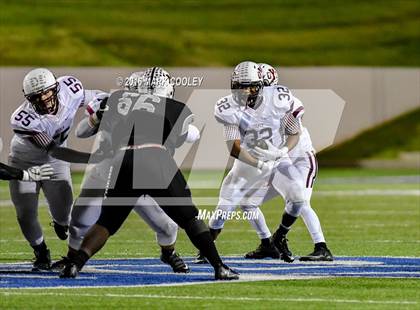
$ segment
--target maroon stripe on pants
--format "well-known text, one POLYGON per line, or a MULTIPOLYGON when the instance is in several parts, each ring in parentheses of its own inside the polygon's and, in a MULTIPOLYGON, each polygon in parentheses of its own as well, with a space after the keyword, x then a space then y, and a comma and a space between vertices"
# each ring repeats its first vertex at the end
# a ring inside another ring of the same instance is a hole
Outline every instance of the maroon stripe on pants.
POLYGON ((310 164, 310 168, 307 176, 306 184, 306 188, 310 188, 310 183, 311 185, 310 179, 311 181, 311 176, 314 170, 314 164, 310 153, 308 152, 305 153, 308 155, 308 156, 310 164))
POLYGON ((318 164, 316 156, 314 152, 312 150, 311 154, 312 152, 312 158, 314 159, 315 167, 315 172, 312 180, 311 187, 312 188, 314 184, 314 182, 318 174, 318 164))

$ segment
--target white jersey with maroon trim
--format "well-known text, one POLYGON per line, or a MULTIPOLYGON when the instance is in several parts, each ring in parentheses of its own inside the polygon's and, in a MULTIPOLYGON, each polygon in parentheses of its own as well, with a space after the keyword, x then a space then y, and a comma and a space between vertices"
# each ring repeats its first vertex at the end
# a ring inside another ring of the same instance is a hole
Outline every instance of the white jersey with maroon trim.
POLYGON ((73 76, 63 76, 57 79, 59 86, 58 99, 59 105, 57 113, 54 115, 49 114, 41 115, 35 112, 31 104, 27 100, 11 115, 11 125, 15 134, 11 142, 11 151, 10 156, 15 159, 22 162, 34 164, 41 164, 51 160, 45 148, 53 141, 58 145, 65 146, 67 138, 75 117, 78 108, 85 105, 94 95, 97 91, 92 91, 84 90, 81 82, 73 76))
POLYGON ((263 87, 262 100, 256 104, 253 108, 241 106, 233 100, 232 95, 221 98, 217 103, 215 107, 215 117, 217 121, 225 125, 234 125, 238 127, 241 135, 241 146, 254 155, 256 155, 253 150, 259 140, 270 140, 273 145, 280 147, 284 145, 286 141, 286 131, 290 126, 288 121, 292 118, 299 119, 303 113, 303 107, 300 101, 295 102, 295 98, 287 87, 279 85, 263 87))
POLYGON ((307 152, 313 152, 314 150, 311 138, 307 128, 302 125, 302 118, 304 114, 304 108, 302 102, 298 98, 294 97, 294 112, 290 113, 290 116, 294 117, 297 121, 301 130, 301 135, 300 135, 298 144, 289 152, 289 155, 293 162, 297 158, 306 156, 307 152))

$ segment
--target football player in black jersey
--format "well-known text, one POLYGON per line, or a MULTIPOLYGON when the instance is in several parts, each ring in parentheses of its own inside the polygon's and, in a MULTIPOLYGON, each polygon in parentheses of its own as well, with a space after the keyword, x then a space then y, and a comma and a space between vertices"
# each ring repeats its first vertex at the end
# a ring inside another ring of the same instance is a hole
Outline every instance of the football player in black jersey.
POLYGON ((99 110, 92 118, 93 122, 100 121, 100 130, 106 138, 102 142, 99 150, 90 158, 90 162, 97 162, 101 156, 112 156, 109 171, 108 185, 102 204, 102 210, 99 219, 86 235, 79 251, 66 265, 59 277, 76 277, 88 259, 101 249, 109 237, 116 233, 127 217, 139 197, 147 195, 153 198, 159 205, 187 234, 191 241, 203 254, 214 268, 216 280, 231 280, 238 279, 238 274, 223 264, 207 227, 202 220, 197 219, 198 211, 192 201, 190 190, 173 157, 176 148, 180 147, 186 140, 189 126, 195 117, 186 105, 173 99, 174 88, 166 71, 157 67, 147 69, 139 84, 139 93, 122 90, 112 93, 103 109, 99 110))

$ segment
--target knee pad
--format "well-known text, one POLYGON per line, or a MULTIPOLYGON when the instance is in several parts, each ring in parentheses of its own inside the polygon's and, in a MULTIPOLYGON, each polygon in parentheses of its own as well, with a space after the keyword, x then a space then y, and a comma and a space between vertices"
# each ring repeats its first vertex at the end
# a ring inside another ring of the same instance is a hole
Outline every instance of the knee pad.
POLYGON ((288 201, 286 204, 285 211, 290 215, 295 217, 299 217, 300 214, 302 209, 305 205, 305 201, 296 202, 288 201))
POLYGON ((186 223, 185 228, 185 230, 189 236, 195 236, 200 234, 204 232, 209 232, 209 230, 204 221, 200 220, 196 218, 194 218, 192 219, 186 223))
POLYGON ((301 202, 305 201, 305 191, 303 186, 300 186, 303 184, 297 183, 293 183, 292 187, 291 188, 288 192, 288 194, 286 198, 288 201, 295 202, 301 202))
POLYGON ((240 206, 243 212, 253 212, 259 207, 252 205, 242 205, 240 206))

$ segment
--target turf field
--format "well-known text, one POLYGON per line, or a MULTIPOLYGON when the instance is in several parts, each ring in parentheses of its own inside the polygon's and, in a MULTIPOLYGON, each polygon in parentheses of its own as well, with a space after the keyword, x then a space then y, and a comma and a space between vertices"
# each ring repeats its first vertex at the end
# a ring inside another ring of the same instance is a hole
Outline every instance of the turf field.
MULTIPOLYGON (((331 308, 418 308, 420 303, 419 291, 420 281, 417 277, 420 272, 419 260, 401 259, 400 265, 405 271, 395 271, 393 279, 381 273, 373 274, 363 273, 361 260, 369 260, 371 264, 377 264, 376 260, 388 260, 384 258, 356 259, 361 256, 371 256, 420 257, 420 171, 405 170, 322 169, 317 182, 312 204, 320 217, 329 246, 335 255, 340 257, 336 264, 346 264, 346 260, 359 265, 350 273, 337 272, 333 277, 317 278, 334 265, 314 265, 318 276, 306 278, 300 273, 287 273, 294 268, 300 268, 297 262, 289 264, 267 261, 255 265, 273 266, 272 270, 282 271, 278 279, 269 281, 258 281, 235 283, 208 283, 196 285, 83 288, 39 289, 0 289, 0 308, 59 308, 82 305, 91 308, 118 308, 131 307, 164 308, 241 308, 245 307, 272 308, 278 307, 331 308)), ((134 261, 129 259, 159 256, 159 250, 151 230, 133 214, 118 233, 95 258, 100 259, 122 259, 112 261, 128 268, 117 280, 124 281, 124 277, 130 277, 131 267, 141 271, 143 265, 152 264, 150 268, 165 268, 153 260, 134 261)), ((2 181, 0 188, 0 268, 4 267, 6 263, 28 262, 32 255, 19 230, 9 198, 6 182, 2 181)), ((247 266, 252 269, 254 265, 242 265, 238 256, 255 247, 259 241, 248 223, 244 221, 230 221, 216 243, 223 256, 235 256, 227 259, 232 265, 245 267, 242 273, 246 279, 247 266)), ((311 240, 303 224, 300 220, 289 235, 291 249, 298 255, 306 254, 312 250, 311 240)), ((46 237, 54 259, 65 253, 66 244, 55 237, 52 227, 48 226, 49 219, 46 207, 41 207, 40 214, 46 237)), ((262 206, 270 228, 274 229, 278 223, 283 208, 281 199, 277 199, 262 206)), ((196 253, 184 233, 180 230, 177 245, 178 251, 185 257, 192 256, 196 253)), ((58 281, 52 273, 36 275, 32 288, 46 281, 58 281)), ((195 198, 217 196, 217 190, 193 190, 195 198)), ((95 262, 101 268, 113 268, 109 260, 95 262)), ((81 175, 74 175, 75 193, 79 190, 81 175)), ((185 277, 196 277, 206 270, 193 268, 193 272, 185 277)), ((87 281, 99 281, 94 279, 95 272, 86 271, 87 281)), ((212 180, 212 172, 202 173, 202 180, 212 180)), ((0 286, 14 277, 4 278, 0 274, 0 286)), ((134 279, 139 281, 145 274, 139 276, 134 273, 134 279)), ((28 265, 16 265, 16 268, 27 268, 28 265)), ((312 266, 304 265, 303 269, 310 270, 312 266)), ((200 206, 212 210, 214 206, 200 206)), ((167 273, 163 278, 173 276, 167 273)))

